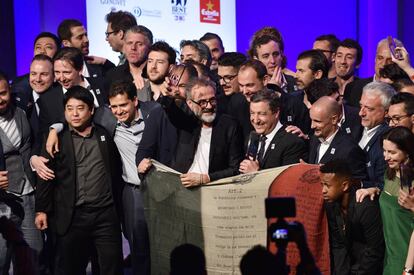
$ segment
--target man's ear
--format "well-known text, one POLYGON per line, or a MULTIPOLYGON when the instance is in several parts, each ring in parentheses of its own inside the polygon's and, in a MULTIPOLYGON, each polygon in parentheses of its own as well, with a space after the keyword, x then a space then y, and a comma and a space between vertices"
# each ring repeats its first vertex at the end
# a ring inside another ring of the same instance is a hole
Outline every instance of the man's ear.
POLYGON ((95 111, 95 108, 93 106, 91 110, 91 115, 93 115, 95 111))
POLYGON ((71 47, 72 45, 72 43, 68 40, 63 40, 62 43, 63 46, 66 47, 71 47))
POLYGON ((321 79, 323 75, 323 74, 322 70, 317 70, 314 74, 315 79, 321 79))
POLYGON ((347 179, 343 181, 342 184, 342 188, 343 192, 348 192, 351 186, 351 181, 347 179))

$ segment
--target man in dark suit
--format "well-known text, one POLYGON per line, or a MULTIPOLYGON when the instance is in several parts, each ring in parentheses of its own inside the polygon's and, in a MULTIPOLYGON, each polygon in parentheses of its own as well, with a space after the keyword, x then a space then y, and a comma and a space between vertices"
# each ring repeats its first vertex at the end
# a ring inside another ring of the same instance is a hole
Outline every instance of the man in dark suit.
POLYGON ((173 99, 166 94, 161 100, 161 103, 165 109, 170 120, 178 131, 178 141, 174 158, 171 167, 183 173, 181 176, 181 181, 185 187, 189 187, 198 186, 218 179, 232 176, 237 174, 239 164, 242 158, 242 137, 237 122, 232 118, 227 115, 216 113, 216 107, 215 86, 212 82, 205 80, 196 78, 187 85, 186 92, 186 102, 188 107, 192 112, 191 114, 179 108, 173 99))
POLYGON ((146 75, 146 64, 148 56, 149 47, 153 44, 153 36, 151 31, 143 25, 137 25, 139 26, 134 26, 127 30, 125 34, 123 51, 126 59, 125 63, 109 71, 105 78, 105 86, 108 91, 112 82, 122 79, 132 81, 135 85, 137 89, 138 99, 141 101, 145 101, 152 100, 151 96, 145 91, 141 91, 144 87, 144 75, 146 75))
POLYGON ((56 55, 54 59, 54 67, 55 77, 59 85, 49 90, 41 95, 39 101, 40 112, 39 114, 40 134, 43 135, 49 132, 49 128, 53 123, 64 122, 64 109, 62 105, 64 94, 70 87, 78 85, 88 89, 94 98, 94 103, 95 109, 108 103, 108 98, 101 81, 93 78, 86 78, 82 76, 83 60, 82 54, 77 48, 67 47, 60 50, 56 55))
POLYGON ((280 100, 278 96, 267 91, 263 91, 252 96, 250 104, 250 117, 251 123, 255 129, 255 133, 260 136, 258 144, 251 140, 248 145, 256 147, 257 151, 257 155, 250 155, 250 150, 248 150, 247 158, 240 163, 239 171, 242 173, 247 173, 269 168, 277 167, 294 163, 298 163, 300 159, 307 159, 307 147, 304 140, 293 134, 285 131, 285 126, 281 124, 279 120, 280 112, 280 100))
POLYGON ((364 128, 362 136, 359 142, 359 146, 366 152, 367 156, 366 167, 367 165, 368 179, 362 183, 364 188, 377 188, 382 189, 384 184, 384 174, 386 166, 386 163, 384 159, 381 141, 382 134, 389 128, 385 121, 385 117, 389 108, 392 96, 395 94, 395 90, 388 84, 379 82, 373 82, 368 84, 364 87, 360 103, 361 108, 359 114, 361 118, 361 123, 364 128))
POLYGON ((119 153, 109 133, 99 126, 91 123, 94 110, 94 98, 88 90, 78 85, 68 89, 64 99, 65 115, 68 126, 59 134, 59 151, 53 159, 47 153, 44 145, 42 149, 42 155, 50 159, 49 166, 55 172, 55 179, 47 181, 40 180, 36 195, 36 216, 35 223, 38 229, 43 230, 50 226, 57 235, 59 254, 61 258, 61 267, 65 274, 80 274, 84 273, 91 251, 91 247, 95 247, 98 255, 101 274, 121 274, 122 248, 119 211, 120 195, 123 187, 122 172, 122 164, 119 153))
POLYGON ((358 187, 358 180, 354 179, 346 161, 339 159, 328 161, 320 169, 320 176, 322 184, 322 192, 325 202, 325 207, 328 221, 330 242, 332 274, 338 275, 361 274, 369 274, 376 275, 382 273, 382 269, 385 247, 382 226, 381 215, 378 200, 372 200, 365 198, 362 202, 357 203, 355 197, 355 191, 358 187))
POLYGON ((314 131, 314 134, 310 141, 309 163, 316 164, 323 164, 331 160, 340 158, 347 160, 353 174, 354 178, 362 180, 366 178, 366 157, 364 152, 352 138, 352 137, 342 132, 339 128, 338 124, 341 112, 340 106, 332 97, 324 96, 314 103, 310 110, 310 115, 312 122, 311 126, 314 131))

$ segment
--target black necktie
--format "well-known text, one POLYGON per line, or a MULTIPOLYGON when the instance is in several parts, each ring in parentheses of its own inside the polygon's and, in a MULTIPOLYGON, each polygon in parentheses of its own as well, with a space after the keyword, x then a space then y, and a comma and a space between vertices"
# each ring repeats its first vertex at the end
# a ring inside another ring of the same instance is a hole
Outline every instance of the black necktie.
POLYGON ((257 159, 259 162, 259 164, 261 164, 264 156, 265 148, 266 136, 262 135, 259 139, 260 144, 260 148, 258 153, 257 155, 257 159))

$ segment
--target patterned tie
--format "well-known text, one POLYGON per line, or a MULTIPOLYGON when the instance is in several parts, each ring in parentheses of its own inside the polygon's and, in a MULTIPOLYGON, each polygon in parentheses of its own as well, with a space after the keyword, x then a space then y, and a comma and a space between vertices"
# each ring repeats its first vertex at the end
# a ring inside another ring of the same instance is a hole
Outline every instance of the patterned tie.
POLYGON ((264 158, 265 147, 265 143, 267 139, 267 137, 263 135, 261 136, 260 136, 259 140, 260 144, 260 148, 258 153, 257 156, 257 160, 258 160, 260 165, 262 164, 263 156, 264 158))

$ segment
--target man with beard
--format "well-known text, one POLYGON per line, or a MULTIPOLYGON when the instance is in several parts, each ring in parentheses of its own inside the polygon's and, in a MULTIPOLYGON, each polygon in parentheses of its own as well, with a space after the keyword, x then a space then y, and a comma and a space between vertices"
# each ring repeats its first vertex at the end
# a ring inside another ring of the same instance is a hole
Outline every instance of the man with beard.
POLYGON ((178 107, 169 93, 164 92, 161 102, 166 111, 169 118, 178 131, 178 140, 175 155, 171 167, 176 170, 182 172, 181 179, 182 184, 186 187, 193 187, 202 185, 223 178, 232 176, 237 174, 239 164, 242 159, 242 137, 237 122, 230 117, 224 114, 221 115, 216 113, 216 89, 214 83, 203 79, 195 78, 186 86, 186 102, 193 114, 188 114, 178 107))
MULTIPOLYGON (((13 270, 27 270, 23 274, 38 274, 38 260, 39 254, 42 248, 42 240, 40 232, 34 226, 33 222, 35 218, 34 208, 35 204, 34 192, 35 180, 29 164, 31 146, 30 137, 30 126, 28 122, 24 111, 17 107, 13 106, 11 98, 8 80, 5 75, 0 72, 0 128, 1 154, 4 159, 5 163, 0 172, 0 189, 9 193, 14 198, 13 203, 5 204, 5 202, 0 202, 0 215, 3 221, 6 220, 14 224, 18 231, 6 232, 1 232, 5 235, 0 236, 0 274, 9 274, 7 269, 10 265, 10 260, 16 256, 15 252, 17 252, 16 246, 25 251, 25 269, 21 266, 14 266, 13 270), (14 239, 22 238, 23 240, 19 242, 7 241, 3 238, 8 235, 13 235, 14 239), (30 266, 31 262, 35 265, 30 266)), ((6 230, 11 228, 2 228, 2 230, 6 230)))
POLYGON ((225 51, 224 48, 222 40, 218 34, 207 32, 200 38, 200 41, 207 45, 210 51, 212 57, 212 61, 210 66, 210 70, 217 72, 219 64, 218 62, 220 57, 224 54, 225 51))
POLYGON ((353 81, 358 79, 355 75, 355 69, 359 68, 359 66, 362 60, 362 48, 358 42, 352 39, 344 39, 340 44, 335 54, 334 62, 336 70, 337 75, 334 80, 339 86, 339 91, 341 96, 343 96, 345 92, 346 86, 353 81))
POLYGON ((123 52, 125 55, 126 61, 124 64, 117 67, 108 72, 105 79, 106 90, 109 90, 112 83, 117 80, 128 80, 134 83, 138 91, 138 100, 143 101, 147 101, 153 98, 146 93, 139 91, 144 87, 145 83, 143 76, 144 69, 147 63, 147 59, 150 46, 153 44, 153 34, 149 29, 141 25, 134 26, 126 31, 124 41, 123 52))
POLYGON ((162 41, 160 41, 153 44, 149 49, 147 64, 146 68, 147 70, 148 81, 145 81, 144 88, 137 92, 140 93, 146 93, 148 98, 157 101, 161 94, 161 87, 173 64, 175 64, 176 54, 175 50, 167 43, 162 41))
POLYGON ((105 76, 106 72, 114 67, 115 65, 107 59, 100 57, 93 56, 89 56, 89 42, 86 30, 82 23, 75 19, 66 19, 59 24, 58 29, 58 35, 64 47, 74 47, 80 50, 84 58, 84 62, 82 74, 85 77, 91 77, 96 78, 105 76))

